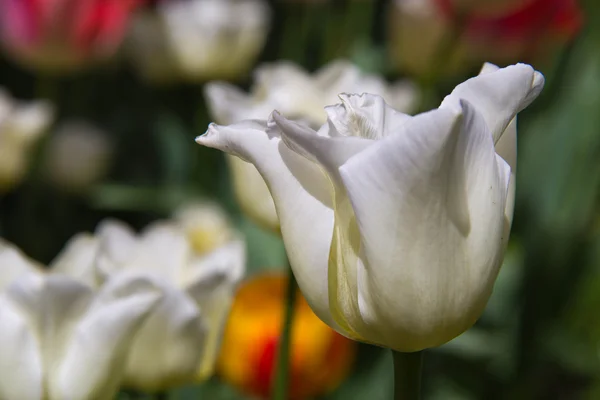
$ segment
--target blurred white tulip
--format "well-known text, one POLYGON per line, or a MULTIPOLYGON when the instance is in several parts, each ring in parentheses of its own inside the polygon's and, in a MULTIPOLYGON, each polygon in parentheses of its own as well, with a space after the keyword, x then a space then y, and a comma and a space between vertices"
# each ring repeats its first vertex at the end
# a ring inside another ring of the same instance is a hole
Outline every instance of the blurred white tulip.
POLYGON ((437 109, 413 117, 393 109, 379 96, 368 94, 341 94, 342 104, 326 107, 328 121, 317 131, 274 113, 269 121, 251 120, 227 126, 211 125, 206 134, 197 138, 199 144, 220 149, 254 164, 269 185, 281 222, 281 231, 292 269, 302 291, 314 311, 325 323, 350 338, 408 352, 441 345, 465 331, 477 320, 487 303, 504 256, 512 219, 516 149, 516 115, 538 96, 544 85, 544 77, 529 65, 519 64, 500 69, 488 63, 479 76, 458 85, 437 109))
MULTIPOLYGON (((164 297, 140 331, 131 349, 127 363, 124 385, 146 391, 159 391, 184 383, 208 377, 212 372, 220 343, 221 332, 236 288, 245 270, 245 242, 233 236, 204 254, 197 254, 183 227, 174 222, 160 222, 150 226, 137 236, 126 224, 115 221, 105 221, 98 227, 97 236, 100 246, 96 261, 97 273, 101 279, 116 279, 121 276, 141 276, 154 281, 161 287, 164 297)), ((185 209, 181 215, 188 213, 185 209)))
MULTIPOLYGON (((235 86, 224 82, 213 82, 206 85, 205 93, 211 114, 218 124, 231 124, 249 119, 266 119, 273 110, 277 110, 287 117, 301 121, 313 127, 318 127, 326 121, 327 115, 323 109, 326 105, 337 103, 339 93, 369 93, 381 95, 393 107, 403 112, 410 113, 415 111, 419 98, 417 87, 407 79, 390 85, 382 77, 362 73, 359 68, 348 62, 340 60, 332 62, 312 75, 290 62, 280 62, 263 65, 256 69, 254 83, 249 94, 244 92, 235 86)), ((236 157, 228 157, 236 197, 243 211, 260 225, 275 232, 279 231, 279 223, 273 201, 266 184, 254 166, 236 157)))
POLYGON ((160 290, 150 281, 141 277, 129 277, 108 282, 96 292, 93 288, 79 281, 61 274, 46 274, 10 244, 4 243, 0 247, 0 285, 4 286, 0 293, 0 361, 0 398, 26 400, 69 400, 112 399, 120 385, 128 348, 141 324, 161 297, 160 290))
POLYGON ((17 101, 0 88, 0 193, 8 190, 21 181, 27 171, 30 152, 51 122, 53 115, 52 107, 46 101, 38 101, 27 103, 17 101))
POLYGON ((69 191, 81 191, 100 181, 108 172, 113 152, 113 146, 110 138, 107 133, 84 121, 73 120, 62 123, 50 137, 44 156, 44 170, 49 180, 57 186, 69 191))
POLYGON ((195 253, 200 254, 204 254, 213 250, 225 244, 233 239, 234 233, 229 218, 226 213, 218 204, 205 201, 187 204, 179 208, 175 213, 174 217, 179 226, 184 230, 190 242, 195 253))
POLYGON ((135 65, 140 71, 143 77, 156 82, 179 80, 200 81, 211 79, 235 79, 248 72, 264 46, 268 34, 270 18, 270 10, 266 1, 262 0, 172 0, 159 2, 156 14, 146 13, 138 16, 130 33, 129 42, 129 50, 135 65))

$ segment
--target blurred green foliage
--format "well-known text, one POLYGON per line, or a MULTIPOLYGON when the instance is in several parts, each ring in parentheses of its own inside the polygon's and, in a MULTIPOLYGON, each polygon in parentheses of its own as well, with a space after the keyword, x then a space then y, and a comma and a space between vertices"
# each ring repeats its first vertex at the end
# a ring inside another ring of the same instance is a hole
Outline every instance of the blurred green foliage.
MULTIPOLYGON (((509 250, 489 306, 476 327, 441 348, 427 351, 424 382, 427 399, 600 399, 600 4, 592 0, 584 4, 587 22, 580 36, 556 58, 555 64, 538 67, 547 75, 547 86, 540 100, 520 116, 518 185, 516 215, 509 250)), ((0 233, 33 257, 47 263, 76 231, 92 231, 103 217, 122 218, 138 228, 155 219, 167 216, 176 206, 187 199, 200 195, 214 198, 227 207, 248 240, 250 274, 262 268, 280 268, 286 263, 282 240, 250 223, 237 208, 229 183, 225 161, 221 153, 194 145, 193 138, 204 131, 209 122, 200 85, 182 85, 164 88, 148 87, 126 67, 108 67, 68 77, 37 76, 16 66, 7 59, 0 59, 0 83, 20 98, 47 97, 58 105, 59 118, 86 117, 113 134, 117 144, 117 156, 109 180, 83 195, 67 194, 45 183, 40 166, 35 163, 26 182, 0 199, 0 233)), ((272 2, 276 18, 262 61, 286 58, 313 69, 334 58, 345 55, 365 69, 395 78, 385 53, 385 1, 357 2, 333 1, 321 6, 309 6, 300 2, 272 2)), ((326 399, 346 400, 359 399, 381 400, 392 398, 391 356, 384 350, 362 344, 355 370, 345 383, 326 399)), ((170 395, 170 399, 242 399, 241 395, 214 378, 203 386, 182 388, 170 395)), ((436 88, 436 101, 463 76, 440 83, 436 88)), ((240 84, 248 87, 249 79, 240 84)))

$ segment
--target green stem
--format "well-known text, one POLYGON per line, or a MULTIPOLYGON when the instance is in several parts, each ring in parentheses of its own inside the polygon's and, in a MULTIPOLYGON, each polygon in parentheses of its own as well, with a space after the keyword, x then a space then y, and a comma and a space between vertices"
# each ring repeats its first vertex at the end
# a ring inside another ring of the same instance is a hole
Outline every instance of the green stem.
POLYGON ((423 352, 404 353, 392 351, 394 370, 394 400, 419 400, 421 397, 421 381, 423 357, 423 352))
POLYGON ((289 369, 290 347, 294 309, 296 298, 297 284, 291 268, 288 271, 288 283, 285 307, 285 315, 279 342, 277 357, 277 367, 272 399, 275 400, 287 400, 289 391, 289 369))

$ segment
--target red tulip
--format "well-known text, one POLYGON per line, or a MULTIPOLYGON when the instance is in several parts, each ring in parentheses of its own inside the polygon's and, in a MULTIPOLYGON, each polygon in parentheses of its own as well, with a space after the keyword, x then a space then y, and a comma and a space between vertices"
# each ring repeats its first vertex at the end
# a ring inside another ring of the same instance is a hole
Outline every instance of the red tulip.
POLYGON ((450 45, 447 40, 454 26, 460 34, 458 40, 452 44, 452 48, 444 54, 448 59, 443 60, 445 73, 453 73, 462 68, 478 66, 485 61, 501 64, 507 64, 523 61, 537 64, 546 60, 561 46, 573 38, 582 26, 583 18, 582 12, 576 0, 396 0, 392 15, 391 32, 392 52, 398 63, 413 74, 427 74, 431 69, 431 65, 442 61, 436 59, 440 52, 440 47, 450 45))
POLYGON ((11 55, 24 64, 37 68, 59 70, 70 70, 78 68, 91 62, 107 59, 114 54, 123 39, 131 13, 144 0, 0 0, 0 34, 5 47, 11 55))

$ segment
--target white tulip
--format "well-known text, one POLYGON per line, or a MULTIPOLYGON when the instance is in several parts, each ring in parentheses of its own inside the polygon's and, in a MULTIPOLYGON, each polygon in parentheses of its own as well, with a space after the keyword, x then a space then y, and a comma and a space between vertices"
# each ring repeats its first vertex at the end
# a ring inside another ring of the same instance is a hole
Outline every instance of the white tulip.
POLYGON ((303 125, 287 120, 274 111, 270 121, 247 121, 229 126, 211 125, 206 134, 197 138, 197 143, 223 150, 254 164, 268 184, 280 218, 282 234, 294 274, 311 307, 322 320, 345 336, 402 351, 415 351, 447 342, 469 328, 481 314, 489 297, 503 257, 512 214, 511 167, 508 163, 515 159, 515 154, 501 154, 496 145, 505 140, 513 142, 502 149, 515 149, 516 130, 511 122, 520 111, 536 98, 543 86, 543 76, 527 65, 519 64, 494 71, 495 67, 487 66, 482 74, 457 86, 438 109, 411 117, 389 107, 381 97, 372 95, 340 95, 343 104, 327 107, 328 121, 317 132, 303 125))
POLYGON ((42 101, 27 103, 20 103, 11 98, 7 93, 0 89, 0 192, 8 189, 20 181, 27 171, 30 150, 51 122, 53 112, 50 105, 42 101))
MULTIPOLYGON (((217 123, 226 125, 249 119, 266 119, 275 108, 287 117, 300 120, 311 126, 318 127, 326 121, 327 115, 323 109, 327 105, 336 103, 338 94, 343 92, 354 93, 369 93, 381 95, 396 109, 409 113, 415 110, 418 100, 418 93, 415 85, 406 80, 389 85, 381 77, 362 73, 359 68, 346 61, 338 60, 327 65, 312 75, 293 64, 285 61, 261 66, 254 73, 254 84, 249 94, 242 91, 235 86, 224 82, 214 82, 206 85, 205 93, 210 111, 217 123)), ((228 157, 235 193, 242 210, 259 224, 273 231, 279 231, 279 223, 272 198, 264 181, 254 166, 235 157, 228 157)))
POLYGON ((111 399, 117 392, 121 379, 127 349, 140 325, 161 296, 151 282, 137 278, 109 282, 95 294, 93 288, 66 276, 40 274, 17 277, 0 295, 0 388, 0 398, 26 400, 68 400, 111 399))
POLYGON ((174 215, 175 220, 185 233, 195 253, 200 254, 204 254, 212 251, 224 245, 233 239, 234 233, 229 219, 225 211, 218 204, 210 202, 204 201, 187 204, 179 208, 174 215))
POLYGON ((126 367, 124 385, 146 391, 164 390, 176 385, 204 378, 211 373, 217 353, 223 323, 228 311, 235 288, 243 274, 245 266, 245 246, 243 241, 235 238, 205 255, 199 255, 194 252, 184 230, 178 224, 165 222, 153 224, 138 236, 125 224, 109 220, 100 225, 97 232, 100 249, 95 263, 100 277, 141 276, 154 280, 164 293, 162 300, 139 332, 131 348, 126 367))
POLYGON ((174 80, 201 81, 214 78, 233 79, 246 73, 252 66, 266 42, 270 19, 270 12, 267 2, 263 0, 172 0, 159 3, 156 14, 145 12, 135 18, 129 37, 129 51, 135 65, 145 78, 161 83, 174 80))

